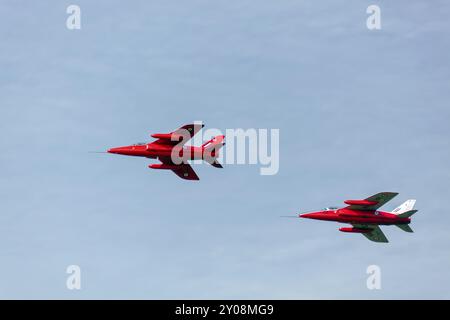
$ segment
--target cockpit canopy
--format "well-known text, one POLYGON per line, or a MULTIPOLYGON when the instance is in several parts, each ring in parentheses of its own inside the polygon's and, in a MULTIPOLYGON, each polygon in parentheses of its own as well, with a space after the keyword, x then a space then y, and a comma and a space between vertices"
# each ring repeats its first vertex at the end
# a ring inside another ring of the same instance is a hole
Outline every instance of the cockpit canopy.
POLYGON ((135 143, 134 146, 142 146, 148 144, 144 142, 138 142, 140 143, 135 143))
POLYGON ((333 211, 339 209, 339 207, 333 206, 329 207, 327 207, 322 210, 326 211, 333 211))

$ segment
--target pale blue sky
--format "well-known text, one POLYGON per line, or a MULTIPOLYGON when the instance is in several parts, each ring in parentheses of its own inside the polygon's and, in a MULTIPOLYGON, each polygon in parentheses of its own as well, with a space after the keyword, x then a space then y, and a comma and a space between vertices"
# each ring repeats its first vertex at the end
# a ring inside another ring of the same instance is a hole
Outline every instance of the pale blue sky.
POLYGON ((450 48, 450 4, 446 1, 321 1, 129 1, 3 1, 0 5, 0 237, 0 298, 368 298, 449 298, 450 274, 450 214, 447 209, 450 193, 450 170, 450 70, 448 60, 450 48), (150 160, 87 153, 149 139, 150 133, 167 131, 195 120, 201 120, 210 128, 280 128, 280 172, 274 176, 260 176, 257 166, 227 166, 222 171, 205 165, 196 165, 200 182, 183 181, 171 173, 148 170, 150 160), (413 235, 391 226, 382 228, 391 242, 387 245, 372 243, 360 235, 339 233, 339 224, 306 220, 282 219, 278 216, 344 203, 344 199, 365 197, 380 191, 395 191, 401 194, 382 209, 391 210, 408 198, 416 198, 419 211, 412 220, 413 235), (382 6, 382 31, 368 31, 365 25, 366 9, 371 3, 382 6), (70 31, 65 28, 66 6, 76 3, 82 9, 82 30, 70 31), (366 267, 372 263, 382 267, 382 291, 369 291, 366 287, 366 267), (72 263, 82 268, 82 291, 66 290, 66 269, 72 263))

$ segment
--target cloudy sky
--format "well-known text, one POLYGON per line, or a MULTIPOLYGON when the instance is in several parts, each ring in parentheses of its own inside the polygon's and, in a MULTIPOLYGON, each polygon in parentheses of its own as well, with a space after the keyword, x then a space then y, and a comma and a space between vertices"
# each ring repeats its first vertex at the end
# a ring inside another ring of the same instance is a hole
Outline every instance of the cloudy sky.
POLYGON ((319 298, 357 299, 450 298, 450 213, 447 208, 450 195, 450 68, 447 56, 450 49, 450 4, 444 0, 432 2, 414 1, 254 1, 94 1, 1 1, 0 11, 0 298, 137 298, 142 299, 195 298, 271 298, 278 299, 319 298), (170 172, 152 171, 146 167, 154 160, 88 152, 148 140, 150 133, 169 131, 197 119, 216 129, 258 128, 280 129, 280 170, 275 176, 260 176, 258 165, 228 165, 222 171, 207 165, 195 165, 200 182, 183 181, 170 172), (380 191, 395 191, 401 194, 382 209, 391 210, 409 198, 416 198, 419 211, 413 218, 414 235, 393 227, 383 227, 390 244, 372 243, 359 234, 342 234, 337 223, 278 217, 340 204, 346 199, 364 198, 380 191), (367 7, 373 3, 381 7, 382 30, 371 31, 366 28, 367 7), (66 29, 66 8, 72 3, 81 7, 81 30, 66 29), (81 267, 81 290, 66 289, 66 267, 75 264, 81 267), (378 265, 381 269, 381 290, 367 290, 367 266, 378 265))

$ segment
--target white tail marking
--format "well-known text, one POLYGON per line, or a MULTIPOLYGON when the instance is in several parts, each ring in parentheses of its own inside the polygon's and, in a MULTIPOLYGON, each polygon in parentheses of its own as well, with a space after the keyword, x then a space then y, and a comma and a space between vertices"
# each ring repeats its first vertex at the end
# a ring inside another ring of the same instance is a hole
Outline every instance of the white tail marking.
POLYGON ((411 199, 409 200, 408 200, 398 207, 392 211, 392 213, 397 215, 413 210, 416 201, 415 199, 411 199))

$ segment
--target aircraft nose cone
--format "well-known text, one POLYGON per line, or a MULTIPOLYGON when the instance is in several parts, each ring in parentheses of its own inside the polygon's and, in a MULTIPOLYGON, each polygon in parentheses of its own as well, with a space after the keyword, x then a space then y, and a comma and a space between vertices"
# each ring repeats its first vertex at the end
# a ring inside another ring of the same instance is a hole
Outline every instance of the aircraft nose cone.
POLYGON ((312 214, 304 213, 306 214, 299 214, 299 217, 302 218, 311 218, 312 216, 312 214))
POLYGON ((117 148, 110 148, 112 149, 108 149, 107 152, 110 153, 117 153, 117 148))

